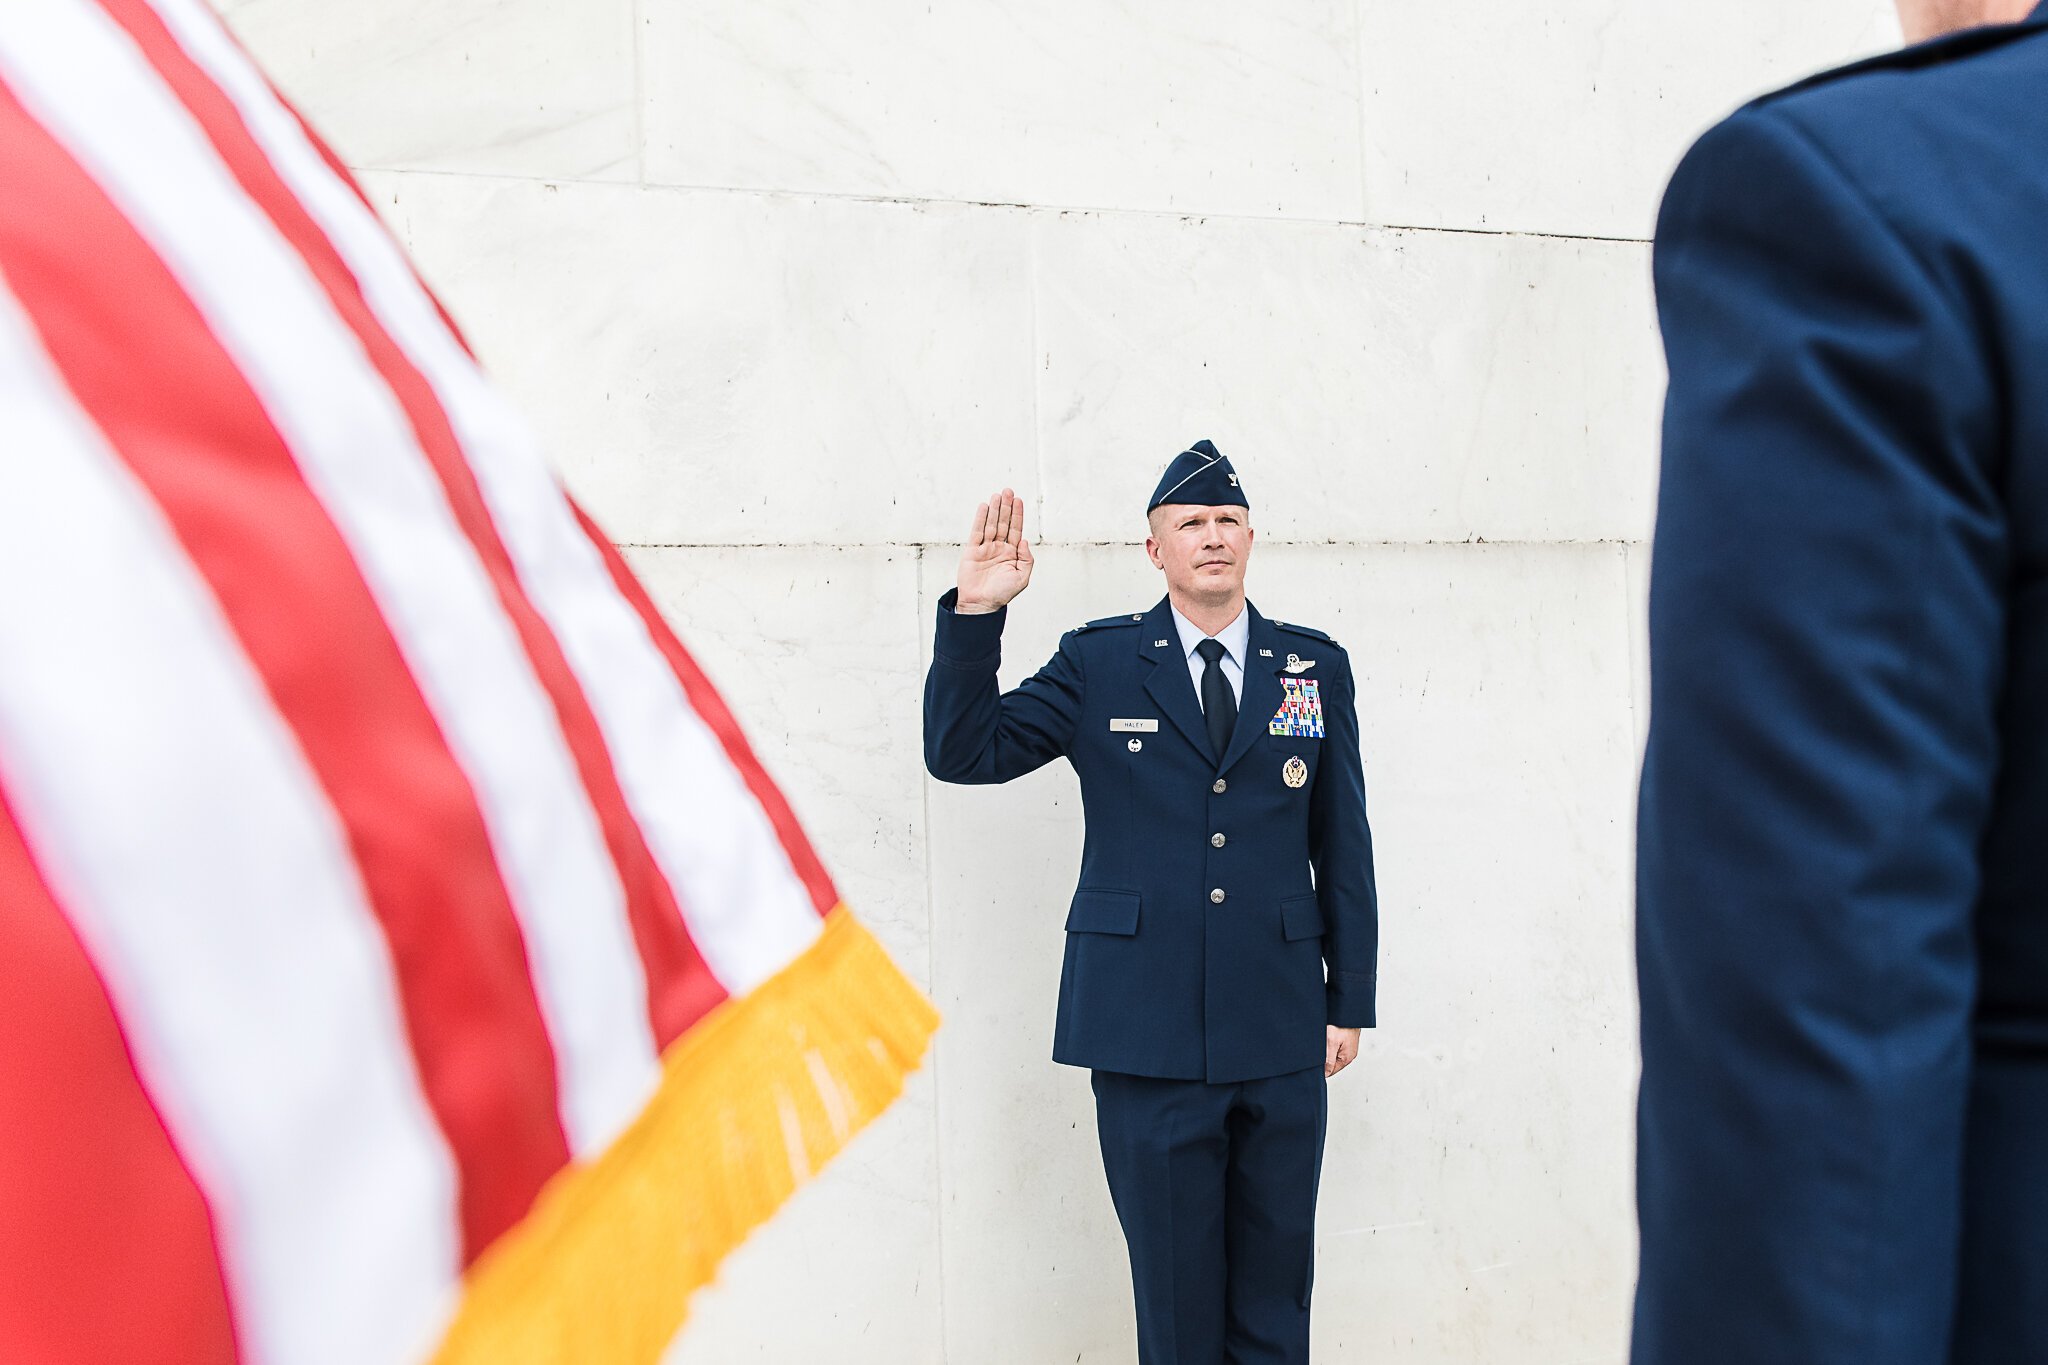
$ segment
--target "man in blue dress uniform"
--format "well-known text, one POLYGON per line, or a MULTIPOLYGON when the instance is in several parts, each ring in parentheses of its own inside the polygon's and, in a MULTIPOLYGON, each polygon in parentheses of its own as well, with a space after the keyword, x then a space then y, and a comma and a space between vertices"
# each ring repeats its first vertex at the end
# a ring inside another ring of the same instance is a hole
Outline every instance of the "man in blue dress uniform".
POLYGON ((925 698, 925 762, 935 778, 958 783, 1002 783, 1064 756, 1077 771, 1086 808, 1086 847, 1070 908, 1053 1052, 1056 1062, 1092 1068, 1104 1169, 1131 1255, 1142 1365, 1307 1365, 1315 1203, 1326 1119, 1325 1081, 1355 1058, 1360 1028, 1373 1026, 1378 923, 1352 674, 1346 653, 1319 630, 1265 618, 1246 602, 1244 583, 1253 537, 1247 500, 1229 461, 1203 440, 1171 462, 1149 504, 1147 552, 1166 578, 1167 596, 1149 611, 1108 617, 1066 633, 1054 658, 1014 691, 1000 695, 997 676, 1006 606, 1028 583, 1032 566, 1021 501, 1007 490, 978 508, 954 589, 942 598, 925 698))
POLYGON ((1939 39, 1824 75, 1753 103, 1704 136, 1673 177, 1658 227, 1654 269, 1670 374, 1651 609, 1652 723, 1642 784, 1639 847, 1641 1273, 1635 1319, 1635 1365, 2043 1365, 2048 1356, 2048 10, 2010 0, 1901 0, 1908 35, 1939 39))

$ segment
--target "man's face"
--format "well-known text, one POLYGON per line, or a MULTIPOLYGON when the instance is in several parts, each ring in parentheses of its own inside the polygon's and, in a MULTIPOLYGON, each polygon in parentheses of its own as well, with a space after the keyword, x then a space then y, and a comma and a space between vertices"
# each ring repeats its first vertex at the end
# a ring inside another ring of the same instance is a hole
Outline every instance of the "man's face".
POLYGON ((1153 564, 1164 572, 1170 590, 1194 601, 1225 602, 1242 593, 1253 537, 1247 509, 1238 505, 1208 506, 1168 504, 1155 508, 1148 519, 1151 532, 1146 547, 1153 564))

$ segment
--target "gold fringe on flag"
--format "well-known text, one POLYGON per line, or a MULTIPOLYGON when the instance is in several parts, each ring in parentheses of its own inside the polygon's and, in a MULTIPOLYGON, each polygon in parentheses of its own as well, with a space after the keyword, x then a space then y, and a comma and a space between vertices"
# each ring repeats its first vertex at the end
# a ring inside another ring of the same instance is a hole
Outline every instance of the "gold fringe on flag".
POLYGON ((686 1316, 690 1294, 711 1279, 722 1259, 901 1092, 905 1079, 920 1063, 939 1019, 932 1007, 842 904, 827 917, 821 937, 780 973, 745 996, 725 1002, 669 1047, 661 1087, 632 1125, 593 1163, 567 1168, 547 1185, 528 1216, 491 1246, 472 1268, 458 1313, 434 1358, 438 1365, 636 1365, 659 1360, 686 1316))

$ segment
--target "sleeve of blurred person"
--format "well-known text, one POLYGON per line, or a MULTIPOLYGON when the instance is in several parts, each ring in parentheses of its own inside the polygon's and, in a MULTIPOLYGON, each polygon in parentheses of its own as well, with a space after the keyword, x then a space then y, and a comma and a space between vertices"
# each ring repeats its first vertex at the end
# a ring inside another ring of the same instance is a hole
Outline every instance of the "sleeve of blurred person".
POLYGON ((1794 111, 1763 103, 1739 113, 1704 138, 1675 174, 1658 227, 1654 274, 1670 372, 1651 602, 1652 719, 1641 792, 1638 931, 1644 1065, 1639 1117, 1642 1248, 1635 1365, 1798 1361, 1808 1365, 1874 1365, 1947 1359, 1955 1303, 1974 965, 1971 922, 1995 771, 2008 564, 1997 368, 1956 271, 1933 266, 1794 111))

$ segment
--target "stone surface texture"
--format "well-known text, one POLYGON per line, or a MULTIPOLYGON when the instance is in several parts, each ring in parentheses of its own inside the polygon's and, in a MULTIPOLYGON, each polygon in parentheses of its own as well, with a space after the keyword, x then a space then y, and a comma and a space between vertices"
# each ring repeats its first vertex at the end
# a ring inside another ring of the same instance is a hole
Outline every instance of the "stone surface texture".
POLYGON ((1026 498, 1040 567, 1005 640, 1005 683, 1025 677, 1081 619, 1150 606, 1163 589, 1141 552, 1143 502, 1165 460, 1202 435, 1232 455, 1256 504, 1252 596, 1267 613, 1329 629, 1355 660, 1383 911, 1381 1026, 1333 1089, 1315 1310, 1318 1365, 1621 1365, 1633 1271, 1630 896, 1634 778, 1648 710, 1643 630, 1662 370, 1648 285, 1649 237, 1663 181, 1692 136, 1759 90, 1897 41, 1888 4, 1557 0, 1540 7, 1315 0, 1284 6, 1079 0, 445 0, 215 0, 225 17, 346 162, 736 709, 852 904, 946 1013, 933 1059, 905 1097, 700 1293, 670 1365, 824 1361, 854 1365, 1127 1365, 1136 1360, 1123 1246, 1098 1165, 1087 1076, 1048 1061, 1063 914, 1080 848, 1078 788, 1063 766, 997 789, 947 789, 922 773, 919 705, 934 612, 974 503, 1006 485, 1026 498))

